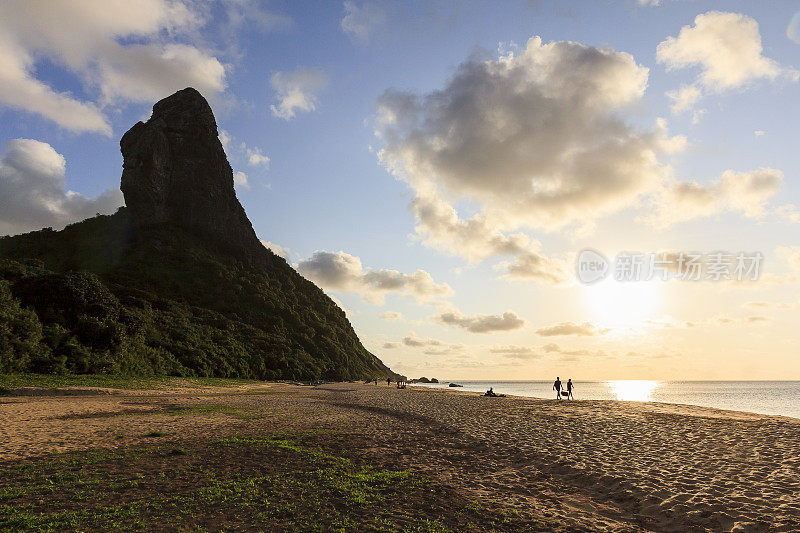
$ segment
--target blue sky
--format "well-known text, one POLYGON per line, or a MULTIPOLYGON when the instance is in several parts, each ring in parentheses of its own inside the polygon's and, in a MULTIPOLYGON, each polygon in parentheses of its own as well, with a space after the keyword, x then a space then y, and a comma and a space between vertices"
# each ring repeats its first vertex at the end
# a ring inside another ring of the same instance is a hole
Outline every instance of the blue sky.
POLYGON ((800 268, 798 156, 794 146, 800 111, 797 101, 800 45, 786 34, 799 3, 661 1, 657 2, 292 2, 147 0, 133 10, 126 2, 85 0, 45 7, 40 1, 6 2, 0 12, 0 235, 65 224, 121 205, 119 137, 136 121, 147 119, 153 102, 191 84, 211 101, 233 169, 238 173, 237 194, 261 239, 286 249, 289 262, 342 303, 366 347, 401 373, 456 378, 549 378, 551 373, 586 379, 645 378, 800 379, 800 363, 795 352, 800 268), (756 282, 604 282, 602 291, 576 282, 573 265, 577 252, 593 247, 613 259, 618 252, 761 252, 766 259, 756 282))

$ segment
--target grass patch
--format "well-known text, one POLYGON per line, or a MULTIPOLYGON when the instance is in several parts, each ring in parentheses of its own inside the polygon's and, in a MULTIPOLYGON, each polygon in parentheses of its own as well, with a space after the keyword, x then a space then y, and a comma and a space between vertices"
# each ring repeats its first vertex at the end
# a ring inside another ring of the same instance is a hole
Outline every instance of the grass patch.
POLYGON ((130 390, 161 389, 179 386, 216 387, 233 387, 244 384, 259 383, 254 380, 219 378, 192 378, 159 376, 149 377, 135 377, 116 375, 98 375, 94 374, 64 375, 26 374, 0 374, 0 391, 6 390, 9 394, 12 389, 27 387, 35 387, 53 389, 69 387, 95 387, 130 390))
POLYGON ((367 531, 433 531, 548 530, 529 518, 478 506, 471 499, 416 472, 370 464, 353 455, 340 440, 317 441, 315 437, 275 438, 232 437, 211 442, 176 442, 138 446, 132 448, 59 454, 10 464, 0 474, 0 531, 122 530, 131 531, 216 530, 367 531))

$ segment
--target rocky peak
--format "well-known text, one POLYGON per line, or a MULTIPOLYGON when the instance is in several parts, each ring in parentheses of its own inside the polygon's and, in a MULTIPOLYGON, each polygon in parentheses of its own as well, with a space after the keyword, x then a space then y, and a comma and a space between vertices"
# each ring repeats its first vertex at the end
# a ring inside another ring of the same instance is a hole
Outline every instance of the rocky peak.
POLYGON ((174 223, 207 231, 234 245, 247 249, 262 248, 246 215, 235 194, 232 170, 218 136, 216 121, 208 103, 198 91, 192 88, 186 88, 156 103, 151 117, 146 123, 138 122, 121 138, 120 145, 124 161, 121 182, 121 189, 135 225, 139 227, 167 223, 174 223))

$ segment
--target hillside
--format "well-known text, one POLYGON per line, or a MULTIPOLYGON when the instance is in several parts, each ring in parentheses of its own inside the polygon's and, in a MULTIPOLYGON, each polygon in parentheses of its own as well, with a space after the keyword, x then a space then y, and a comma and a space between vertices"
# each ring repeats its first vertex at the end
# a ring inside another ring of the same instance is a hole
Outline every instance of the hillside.
POLYGON ((232 172, 217 137, 216 124, 206 101, 193 89, 185 89, 155 105, 152 119, 134 126, 121 141, 124 158, 123 187, 127 205, 112 216, 98 216, 56 231, 47 229, 23 235, 0 238, 0 373, 19 372, 62 373, 110 373, 234 377, 265 379, 355 379, 395 375, 363 347, 343 311, 315 285, 298 274, 286 262, 261 245, 233 191, 232 172))

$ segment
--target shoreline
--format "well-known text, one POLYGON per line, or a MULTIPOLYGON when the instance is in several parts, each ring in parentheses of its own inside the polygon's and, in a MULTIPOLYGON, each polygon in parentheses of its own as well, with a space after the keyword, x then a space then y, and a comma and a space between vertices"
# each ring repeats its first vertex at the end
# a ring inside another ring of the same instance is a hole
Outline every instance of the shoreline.
MULTIPOLYGON (((784 412, 761 412, 735 406, 726 406, 692 403, 659 399, 644 400, 611 398, 584 398, 579 395, 584 391, 579 391, 577 399, 561 401, 603 401, 629 403, 660 404, 726 411, 763 416, 774 416, 800 420, 800 409, 792 403, 790 409, 777 409, 777 411, 789 411, 790 415, 784 412)), ((550 394, 537 396, 508 392, 504 385, 517 385, 524 383, 532 383, 550 385, 549 381, 532 380, 528 381, 507 381, 475 380, 453 381, 441 380, 435 387, 430 384, 409 383, 410 386, 432 390, 442 390, 458 392, 467 392, 482 395, 484 392, 457 387, 450 387, 446 384, 453 383, 466 384, 467 386, 479 384, 483 387, 493 386, 496 393, 502 393, 508 396, 538 400, 546 400, 559 401, 550 394)), ((749 383, 766 383, 797 384, 800 388, 800 380, 778 380, 772 381, 752 380, 750 381, 666 381, 661 383, 712 384, 749 383)), ((592 385, 609 383, 609 381, 599 381, 585 382, 575 381, 576 385, 592 384, 592 385)), ((635 381, 653 381, 651 380, 616 380, 616 382, 635 381)))
MULTIPOLYGON (((511 394, 506 394, 505 397, 515 399, 557 403, 559 402, 566 403, 585 404, 596 403, 600 404, 607 403, 612 405, 617 404, 623 405, 628 404, 639 405, 644 407, 651 406, 656 407, 663 406, 664 410, 659 412, 668 412, 674 408, 682 408, 686 412, 674 413, 689 416, 707 416, 714 413, 719 413, 719 418, 742 419, 752 419, 775 418, 800 423, 800 417, 791 416, 720 408, 699 405, 657 401, 647 401, 604 399, 583 399, 563 400, 511 394), (690 411, 698 411, 694 413, 690 411)), ((417 384, 408 384, 407 387, 414 387, 414 389, 440 391, 446 393, 463 394, 473 396, 483 397, 483 393, 455 388, 435 388, 417 384)))
POLYGON ((275 382, 224 386, 189 386, 150 390, 82 390, 74 394, 13 396, 0 400, 0 462, 7 465, 43 460, 55 453, 91 449, 123 449, 154 443, 204 442, 232 435, 281 436, 322 435, 349 443, 348 448, 369 464, 418 472, 472 500, 556 522, 565 531, 800 531, 800 420, 772 415, 763 415, 687 405, 599 400, 560 401, 522 397, 491 398, 469 391, 410 386, 406 389, 349 382, 304 387, 275 382))

